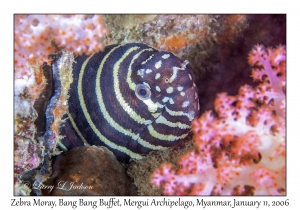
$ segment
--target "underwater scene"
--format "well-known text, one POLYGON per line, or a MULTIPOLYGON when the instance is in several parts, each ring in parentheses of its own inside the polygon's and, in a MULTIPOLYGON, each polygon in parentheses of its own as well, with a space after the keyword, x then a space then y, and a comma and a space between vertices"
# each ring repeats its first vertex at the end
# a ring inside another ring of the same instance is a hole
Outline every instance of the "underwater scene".
POLYGON ((123 14, 107 15, 103 14, 71 15, 14 14, 14 196, 78 196, 105 195, 112 196, 221 195, 286 195, 286 14, 123 14))

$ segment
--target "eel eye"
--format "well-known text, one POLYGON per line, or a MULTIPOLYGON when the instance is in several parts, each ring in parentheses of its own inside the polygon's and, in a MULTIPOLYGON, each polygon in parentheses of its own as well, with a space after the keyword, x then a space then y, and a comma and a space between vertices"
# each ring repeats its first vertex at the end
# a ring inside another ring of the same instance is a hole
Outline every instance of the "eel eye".
POLYGON ((149 98, 150 98, 151 94, 150 88, 144 84, 137 84, 135 90, 135 94, 137 97, 138 98, 141 100, 145 100, 149 98))

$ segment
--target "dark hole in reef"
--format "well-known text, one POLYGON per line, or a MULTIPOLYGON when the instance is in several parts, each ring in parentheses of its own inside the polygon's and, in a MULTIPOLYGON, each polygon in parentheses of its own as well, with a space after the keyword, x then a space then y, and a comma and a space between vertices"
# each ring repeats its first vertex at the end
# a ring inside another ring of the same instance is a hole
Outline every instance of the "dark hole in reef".
POLYGON ((253 162, 256 164, 258 164, 260 161, 262 157, 260 153, 258 153, 258 159, 253 158, 253 162))

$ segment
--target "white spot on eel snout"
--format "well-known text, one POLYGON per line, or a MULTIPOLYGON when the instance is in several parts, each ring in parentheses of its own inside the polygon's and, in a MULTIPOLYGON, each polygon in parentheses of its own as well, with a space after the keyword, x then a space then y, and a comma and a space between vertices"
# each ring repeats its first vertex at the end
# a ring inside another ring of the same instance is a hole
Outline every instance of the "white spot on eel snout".
POLYGON ((171 98, 170 97, 169 102, 170 104, 174 104, 174 100, 171 98))
POLYGON ((184 88, 180 86, 178 87, 177 88, 178 91, 182 91, 183 89, 184 88))
POLYGON ((165 54, 161 57, 164 59, 166 59, 170 57, 170 54, 165 54))
POLYGON ((183 109, 184 108, 190 105, 190 102, 188 101, 184 101, 182 105, 183 109))
POLYGON ((166 92, 170 94, 171 93, 173 92, 173 87, 168 87, 166 90, 166 92))
POLYGON ((159 73, 158 72, 155 76, 155 78, 156 80, 160 78, 161 74, 159 73))
POLYGON ((156 62, 155 64, 155 68, 158 69, 161 67, 162 63, 161 59, 160 61, 156 62))
POLYGON ((161 90, 159 86, 156 86, 155 89, 159 92, 161 92, 161 90))

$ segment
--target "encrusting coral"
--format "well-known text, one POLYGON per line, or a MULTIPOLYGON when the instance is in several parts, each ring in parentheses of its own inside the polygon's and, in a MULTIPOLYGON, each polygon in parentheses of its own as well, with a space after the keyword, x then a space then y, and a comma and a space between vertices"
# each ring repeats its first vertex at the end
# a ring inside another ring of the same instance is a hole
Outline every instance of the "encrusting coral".
POLYGON ((286 171, 285 160, 286 156, 285 145, 285 91, 286 85, 285 81, 286 69, 286 51, 284 46, 279 46, 274 49, 270 48, 266 49, 260 45, 256 45, 249 55, 248 60, 253 67, 252 74, 253 79, 261 83, 255 88, 245 85, 241 87, 237 96, 229 96, 225 93, 220 93, 214 103, 215 112, 209 111, 205 112, 200 118, 193 121, 194 143, 197 148, 181 156, 178 162, 179 167, 175 170, 171 165, 166 163, 161 166, 152 174, 151 182, 158 187, 162 187, 164 195, 285 195, 286 171))
POLYGON ((226 15, 222 16, 218 15, 201 15, 189 14, 187 15, 105 15, 105 21, 108 27, 110 27, 110 34, 105 38, 104 42, 108 45, 117 43, 140 42, 145 43, 158 49, 163 50, 170 51, 179 56, 184 54, 183 53, 190 46, 198 42, 214 42, 212 41, 226 42, 230 41, 239 33, 247 27, 246 15, 226 15), (218 30, 212 29, 211 25, 215 23, 218 25, 218 30), (223 19, 218 21, 216 18, 223 19))
POLYGON ((58 196, 69 195, 111 195, 136 195, 136 187, 134 186, 126 173, 125 169, 117 160, 113 153, 105 147, 101 146, 86 146, 82 147, 78 147, 71 150, 58 160, 55 163, 53 167, 53 174, 47 181, 45 185, 48 186, 57 186, 53 189, 45 189, 43 195, 54 195, 58 196))
POLYGON ((150 183, 151 175, 155 169, 159 167, 163 162, 167 162, 171 164, 175 167, 179 157, 189 151, 196 148, 191 140, 192 136, 190 135, 187 140, 182 142, 174 147, 170 147, 165 150, 157 151, 153 151, 140 160, 132 160, 128 166, 127 172, 134 180, 134 184, 138 187, 137 192, 138 190, 138 195, 145 196, 155 196, 162 195, 163 191, 150 183))

